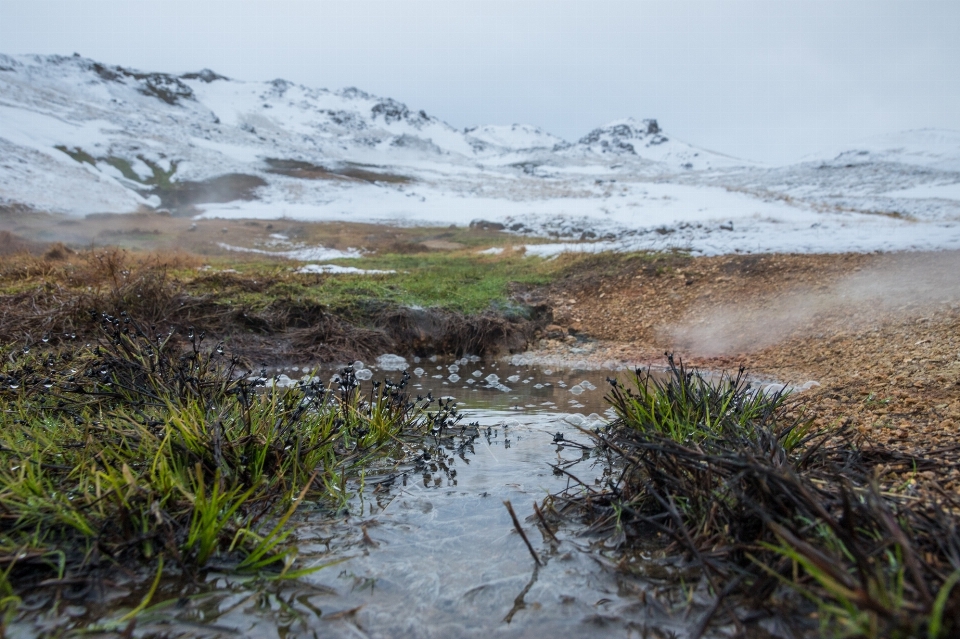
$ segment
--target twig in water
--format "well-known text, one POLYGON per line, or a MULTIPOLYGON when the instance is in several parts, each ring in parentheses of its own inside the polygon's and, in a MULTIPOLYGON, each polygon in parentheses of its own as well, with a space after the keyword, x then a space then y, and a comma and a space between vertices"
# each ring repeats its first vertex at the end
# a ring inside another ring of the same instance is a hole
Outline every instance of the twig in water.
POLYGON ((559 541, 549 526, 545 518, 536 501, 534 501, 533 506, 534 510, 542 525, 545 531, 554 542, 558 544, 560 543, 559 541))
POLYGON ((530 579, 523 589, 514 600, 514 605, 503 620, 506 623, 510 623, 515 614, 526 607, 525 598, 526 595, 538 579, 539 563, 535 567, 530 579))
POLYGON ((535 562, 538 567, 542 565, 538 556, 522 528, 512 506, 511 502, 508 500, 503 502, 509 513, 514 524, 515 528, 522 538, 535 562))

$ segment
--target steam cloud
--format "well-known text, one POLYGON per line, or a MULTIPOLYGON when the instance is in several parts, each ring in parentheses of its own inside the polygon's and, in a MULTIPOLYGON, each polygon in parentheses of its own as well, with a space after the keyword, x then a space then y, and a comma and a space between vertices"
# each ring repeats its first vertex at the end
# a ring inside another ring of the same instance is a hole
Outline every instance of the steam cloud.
POLYGON ((674 328, 669 335, 675 345, 685 351, 705 356, 725 355, 755 351, 792 337, 815 334, 821 330, 824 322, 843 322, 848 328, 861 327, 873 323, 890 314, 920 316, 946 304, 956 308, 960 299, 960 251, 931 253, 896 254, 882 257, 872 265, 855 272, 819 290, 797 289, 776 297, 763 299, 760 304, 728 302, 712 310, 708 316, 674 328))

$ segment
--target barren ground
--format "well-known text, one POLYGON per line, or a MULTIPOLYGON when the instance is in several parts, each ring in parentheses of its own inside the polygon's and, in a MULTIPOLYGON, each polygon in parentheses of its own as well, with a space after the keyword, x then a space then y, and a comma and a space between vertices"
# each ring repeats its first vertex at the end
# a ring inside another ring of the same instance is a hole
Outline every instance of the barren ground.
MULTIPOLYGON (((657 265, 626 262, 610 269, 588 269, 565 278, 540 294, 554 309, 554 323, 576 338, 542 340, 533 355, 544 357, 561 354, 594 362, 664 363, 664 352, 673 351, 688 363, 705 368, 731 370, 742 364, 754 375, 800 385, 812 379, 821 385, 807 392, 817 422, 824 425, 850 425, 870 441, 906 451, 956 451, 960 446, 960 311, 958 256, 954 253, 892 255, 805 255, 727 256, 704 258, 673 257, 657 265)), ((960 479, 955 468, 939 479, 942 487, 960 492, 960 479)))

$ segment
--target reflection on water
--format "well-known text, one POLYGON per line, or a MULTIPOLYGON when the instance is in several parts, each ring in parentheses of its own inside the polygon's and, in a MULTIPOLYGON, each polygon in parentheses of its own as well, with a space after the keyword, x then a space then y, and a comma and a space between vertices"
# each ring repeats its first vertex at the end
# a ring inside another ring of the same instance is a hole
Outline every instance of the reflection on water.
MULTIPOLYGON (((429 458, 397 479, 392 488, 374 492, 359 518, 361 533, 344 563, 306 578, 309 583, 338 591, 323 602, 328 610, 353 611, 324 628, 329 636, 403 637, 475 637, 495 632, 500 636, 623 636, 625 627, 653 620, 645 610, 635 610, 640 583, 630 584, 602 567, 597 556, 584 552, 589 542, 558 532, 559 544, 554 543, 529 520, 521 522, 543 565, 539 569, 516 531, 503 502, 511 501, 521 520, 533 514, 532 503, 566 487, 568 478, 550 465, 576 461, 590 454, 578 446, 558 446, 553 442, 558 432, 573 443, 585 440, 581 432, 554 414, 519 414, 515 410, 471 409, 468 418, 479 426, 426 451, 429 458)), ((302 557, 317 551, 317 560, 328 556, 323 541, 317 547, 307 542, 302 549, 302 557)), ((305 540, 330 536, 323 527, 313 530, 307 523, 302 532, 305 540)))
POLYGON ((412 393, 457 397, 466 414, 460 426, 442 439, 429 438, 415 447, 416 460, 390 473, 366 476, 348 515, 336 523, 310 515, 310 506, 302 506, 296 535, 302 566, 336 563, 294 581, 259 582, 211 572, 205 583, 182 591, 182 584, 165 584, 156 600, 168 599, 139 618, 133 635, 288 637, 471 637, 491 635, 510 637, 654 636, 686 635, 696 620, 670 614, 669 596, 657 595, 658 581, 650 570, 642 579, 613 571, 594 541, 559 527, 553 540, 536 526, 532 504, 567 487, 569 477, 555 468, 574 468, 579 478, 590 482, 601 470, 592 466, 583 428, 592 429, 603 423, 608 372, 554 371, 472 361, 410 363, 415 370, 412 393), (537 567, 503 504, 510 500, 542 565, 537 567))

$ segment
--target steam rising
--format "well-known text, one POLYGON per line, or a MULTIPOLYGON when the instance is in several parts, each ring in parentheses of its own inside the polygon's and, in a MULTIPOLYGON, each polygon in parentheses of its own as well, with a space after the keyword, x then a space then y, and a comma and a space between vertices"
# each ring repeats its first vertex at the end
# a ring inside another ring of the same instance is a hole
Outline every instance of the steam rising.
POLYGON ((723 355, 755 351, 789 338, 820 333, 825 325, 862 328, 890 315, 919 317, 946 305, 956 308, 960 302, 960 251, 890 255, 833 283, 813 289, 800 287, 774 297, 766 297, 759 302, 729 302, 717 307, 705 317, 677 327, 669 333, 676 347, 705 356, 723 355))

